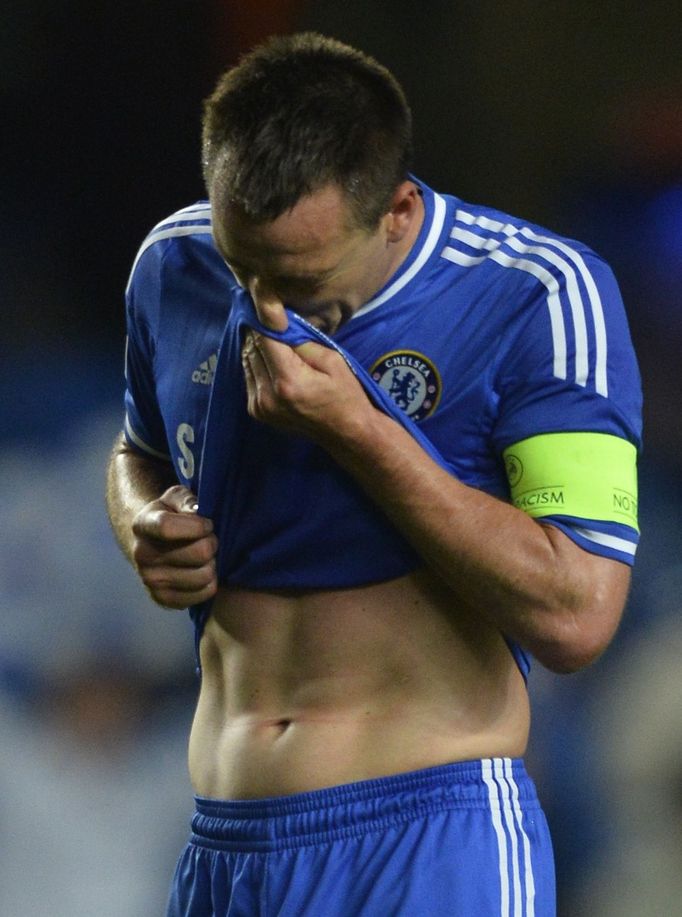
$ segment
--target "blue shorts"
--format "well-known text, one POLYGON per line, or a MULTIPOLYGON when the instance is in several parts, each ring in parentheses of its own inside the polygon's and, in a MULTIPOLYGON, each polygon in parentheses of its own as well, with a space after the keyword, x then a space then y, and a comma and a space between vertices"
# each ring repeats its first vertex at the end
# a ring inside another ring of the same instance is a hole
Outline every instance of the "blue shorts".
POLYGON ((464 762, 284 797, 239 801, 212 800, 198 797, 190 841, 178 864, 167 914, 173 917, 417 917, 555 917, 554 864, 548 828, 532 782, 520 760, 498 758, 464 762))

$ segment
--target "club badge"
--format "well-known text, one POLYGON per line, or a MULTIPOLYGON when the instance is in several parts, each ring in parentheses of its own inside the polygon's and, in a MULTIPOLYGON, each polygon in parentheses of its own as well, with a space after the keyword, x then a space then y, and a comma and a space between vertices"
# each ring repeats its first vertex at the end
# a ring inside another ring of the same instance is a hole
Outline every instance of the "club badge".
POLYGON ((401 350, 388 353, 375 362, 370 370, 370 374, 375 382, 388 393, 395 403, 414 421, 420 421, 432 414, 436 407, 441 395, 442 385, 439 373, 433 363, 420 352, 405 350, 401 350))

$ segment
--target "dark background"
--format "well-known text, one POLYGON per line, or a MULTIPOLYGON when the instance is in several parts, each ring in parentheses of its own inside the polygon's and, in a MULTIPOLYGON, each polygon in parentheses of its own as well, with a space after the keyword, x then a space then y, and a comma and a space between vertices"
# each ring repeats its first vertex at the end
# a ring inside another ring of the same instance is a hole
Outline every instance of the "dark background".
MULTIPOLYGON (((150 227, 172 211, 204 196, 199 166, 199 107, 221 71, 257 40, 273 32, 312 28, 353 43, 385 63, 402 82, 415 113, 417 174, 436 189, 500 208, 589 243, 611 263, 621 284, 644 380, 645 434, 640 503, 643 535, 630 604, 618 639, 596 668, 567 679, 536 671, 530 683, 536 711, 529 761, 540 786, 555 837, 562 914, 681 914, 675 871, 665 867, 671 849, 682 855, 682 839, 665 812, 679 814, 682 797, 682 724, 678 710, 682 675, 669 650, 680 640, 682 397, 682 6, 672 2, 471 3, 340 0, 217 3, 198 0, 91 2, 45 0, 14 6, 0 31, 0 102, 3 150, 0 293, 3 312, 0 404, 3 444, 0 459, 5 516, 0 553, 0 597, 7 626, 0 625, 0 661, 8 721, 28 742, 44 728, 100 761, 102 737, 119 729, 127 757, 108 783, 136 768, 155 797, 142 764, 143 723, 165 724, 158 734, 181 747, 194 691, 190 632, 180 617, 153 610, 118 556, 107 528, 101 497, 107 449, 120 425, 124 326, 122 292, 138 245, 150 227), (81 711, 74 698, 93 697, 106 681, 100 712, 81 711), (137 691, 103 727, 101 710, 116 711, 126 682, 137 691), (661 814, 657 821, 640 815, 637 801, 648 799, 661 814)), ((158 888, 167 883, 176 851, 169 842, 158 867, 158 888)), ((182 844, 186 810, 179 810, 177 836, 182 844)), ((7 880, 16 890, 23 884, 7 864, 7 880)), ((54 779, 43 773, 35 777, 56 793, 54 779)), ((11 904, 29 913, 18 889, 11 904)), ((177 764, 178 784, 185 793, 183 767, 177 764)), ((73 901, 62 912, 77 914, 73 901)))

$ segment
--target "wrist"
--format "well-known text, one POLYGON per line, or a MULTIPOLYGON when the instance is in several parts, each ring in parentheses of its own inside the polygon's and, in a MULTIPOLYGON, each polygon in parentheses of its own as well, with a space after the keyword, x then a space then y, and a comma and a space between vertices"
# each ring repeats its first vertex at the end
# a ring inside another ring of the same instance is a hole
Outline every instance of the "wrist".
POLYGON ((385 458, 394 446, 396 436, 405 435, 410 436, 392 419, 368 401, 361 411, 355 410, 336 424, 327 428, 317 441, 328 451, 334 460, 350 471, 367 471, 371 469, 380 470, 382 457, 385 458))

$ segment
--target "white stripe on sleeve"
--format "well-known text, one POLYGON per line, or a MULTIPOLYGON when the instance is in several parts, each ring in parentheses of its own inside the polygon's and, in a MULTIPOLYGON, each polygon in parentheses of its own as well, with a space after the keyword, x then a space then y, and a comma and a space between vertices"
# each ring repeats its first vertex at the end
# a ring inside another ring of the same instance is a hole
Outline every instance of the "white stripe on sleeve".
MULTIPOLYGON (((552 262, 564 272, 569 285, 567 289, 576 331, 576 380, 580 385, 583 377, 587 380, 587 352, 585 328, 585 306, 576 281, 576 267, 587 293, 595 336, 595 389, 601 395, 608 397, 607 366, 607 336, 602 301, 593 277, 581 254, 563 240, 537 233, 528 226, 516 226, 481 215, 476 216, 458 208, 456 218, 460 223, 504 235, 513 249, 523 244, 512 238, 520 236, 524 239, 541 245, 530 247, 525 251, 537 254, 552 262), (561 257, 551 249, 556 249, 566 257, 561 257)), ((455 227, 452 233, 453 238, 459 238, 470 246, 487 249, 490 243, 496 247, 499 240, 491 240, 455 227)))
MULTIPOLYGON (((497 239, 480 236, 466 229, 455 227, 450 234, 453 239, 463 242, 471 248, 489 251, 493 260, 500 260, 492 255, 504 244, 518 253, 537 257, 554 266, 564 275, 566 283, 566 291, 573 321, 575 341, 575 382, 582 386, 586 386, 588 375, 588 347, 585 311, 574 268, 562 257, 546 246, 529 244, 518 238, 519 232, 515 227, 503 227, 505 239, 497 239)), ((458 210, 458 216, 463 212, 458 210)))
POLYGON ((154 457, 166 461, 171 461, 170 455, 156 450, 145 442, 136 434, 131 425, 128 417, 126 414, 125 421, 125 431, 131 441, 141 449, 154 457))
POLYGON ((141 257, 148 248, 157 242, 167 238, 198 234, 212 234, 212 229, 211 224, 196 224, 176 226, 158 232, 154 232, 146 238, 135 257, 126 288, 126 293, 129 291, 133 276, 138 263, 141 257))
POLYGON ((596 352, 595 371, 595 383, 596 391, 604 397, 608 397, 607 368, 607 340, 602 301, 593 277, 581 255, 562 241, 539 235, 535 233, 527 227, 523 227, 521 234, 536 241, 550 243, 566 254, 578 269, 586 288, 590 302, 595 332, 595 348, 596 352))
POLYGON ((551 272, 532 261, 514 257, 498 250, 491 251, 488 255, 478 256, 467 255, 457 249, 446 247, 441 254, 444 258, 462 266, 471 266, 482 262, 488 258, 497 262, 503 267, 521 270, 530 274, 540 281, 547 290, 547 304, 549 312, 553 347, 553 373, 556 378, 567 379, 567 354, 566 335, 562 308, 559 295, 560 290, 558 281, 551 272))
POLYGON ((637 547, 634 543, 619 537, 600 532, 577 526, 570 526, 574 531, 583 537, 593 542, 633 556, 635 555, 637 547))

